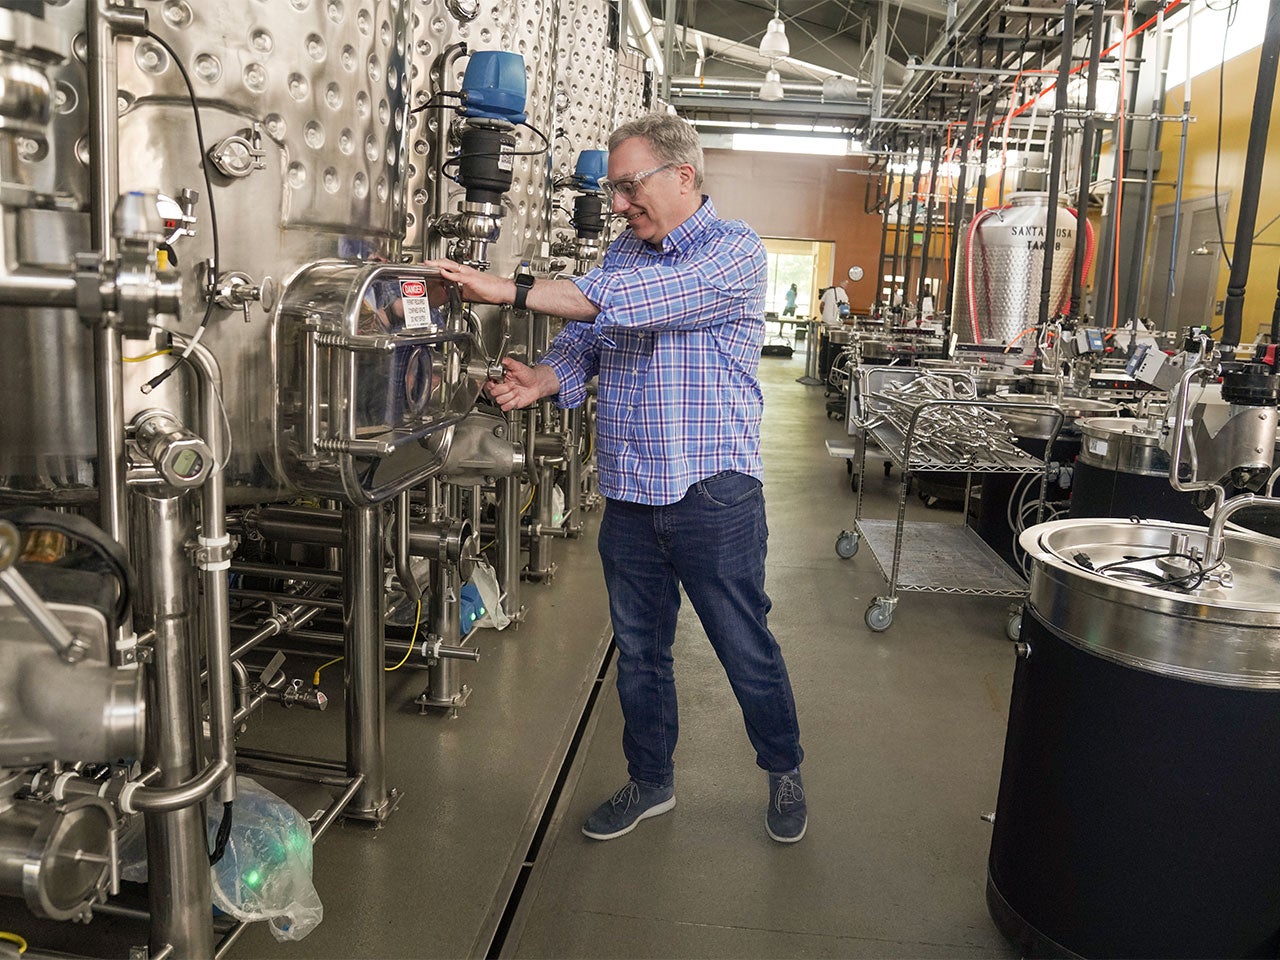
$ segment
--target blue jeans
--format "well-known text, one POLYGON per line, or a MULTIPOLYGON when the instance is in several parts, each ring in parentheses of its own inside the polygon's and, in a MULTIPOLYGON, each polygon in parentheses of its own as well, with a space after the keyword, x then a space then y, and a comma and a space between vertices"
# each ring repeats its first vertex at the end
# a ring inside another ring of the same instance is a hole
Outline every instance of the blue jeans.
POLYGON ((617 685, 624 716, 623 747, 631 779, 660 786, 672 783, 678 722, 672 651, 682 584, 736 693, 760 768, 773 773, 796 769, 803 757, 792 689, 781 652, 766 623, 771 603, 764 589, 767 532, 762 485, 754 477, 727 471, 695 483, 678 502, 657 507, 608 499, 598 537, 618 652, 617 685))

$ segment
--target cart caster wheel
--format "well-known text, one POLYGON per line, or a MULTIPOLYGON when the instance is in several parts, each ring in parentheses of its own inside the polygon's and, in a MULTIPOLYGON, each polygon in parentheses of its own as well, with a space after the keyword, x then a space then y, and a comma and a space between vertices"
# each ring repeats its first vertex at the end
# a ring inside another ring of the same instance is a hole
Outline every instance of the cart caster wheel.
POLYGON ((890 460, 885 460, 883 464, 884 475, 886 478, 890 477, 892 464, 890 460))
POLYGON ((851 474, 849 478, 850 490, 854 493, 858 493, 859 483, 859 478, 857 474, 851 474))
POLYGON ((1009 641, 1015 642, 1019 640, 1022 623, 1022 614, 1020 612, 1011 616, 1007 622, 1006 627, 1006 635, 1009 641))
POLYGON ((835 545, 835 551, 838 557, 842 559, 848 559, 853 557, 857 553, 859 546, 859 535, 850 531, 842 531, 837 538, 835 545))
POLYGON ((893 613, 892 607, 878 598, 870 604, 865 613, 864 619, 868 628, 875 632, 885 632, 892 623, 893 613))
POLYGON ((846 458, 846 466, 847 474, 852 475, 853 473, 853 464, 852 459, 846 458))

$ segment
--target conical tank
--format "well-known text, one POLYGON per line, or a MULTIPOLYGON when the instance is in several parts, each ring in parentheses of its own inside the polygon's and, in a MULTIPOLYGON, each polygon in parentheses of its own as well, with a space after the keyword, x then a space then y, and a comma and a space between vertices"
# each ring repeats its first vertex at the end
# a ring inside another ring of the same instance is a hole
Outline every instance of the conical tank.
MULTIPOLYGON (((1009 344, 1038 321, 1049 206, 1048 194, 1039 192, 1014 193, 1005 206, 983 210, 963 229, 958 246, 952 301, 953 329, 962 342, 994 345, 1009 344)), ((1053 260, 1050 315, 1065 309, 1069 294, 1077 223, 1076 218, 1060 200, 1051 247, 1053 260)), ((1028 354, 1034 346, 1033 338, 1024 336, 1010 353, 1028 354)))

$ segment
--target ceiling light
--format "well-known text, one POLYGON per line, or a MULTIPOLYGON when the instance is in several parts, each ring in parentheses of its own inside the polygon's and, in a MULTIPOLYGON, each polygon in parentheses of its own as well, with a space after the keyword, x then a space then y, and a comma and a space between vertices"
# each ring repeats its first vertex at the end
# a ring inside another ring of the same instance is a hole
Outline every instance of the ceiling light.
POLYGON ((775 15, 768 23, 766 32, 760 42, 759 51, 762 55, 772 60, 783 58, 789 56, 789 43, 785 33, 785 25, 777 9, 775 9, 775 15))
POLYGON ((757 94, 761 100, 773 102, 783 100, 784 93, 779 72, 771 68, 766 72, 764 81, 757 94))

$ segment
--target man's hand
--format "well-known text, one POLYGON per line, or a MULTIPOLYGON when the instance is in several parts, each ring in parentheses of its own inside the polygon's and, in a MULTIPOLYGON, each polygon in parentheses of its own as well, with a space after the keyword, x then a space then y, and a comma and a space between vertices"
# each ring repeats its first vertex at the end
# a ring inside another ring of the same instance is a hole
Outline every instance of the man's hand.
POLYGON ((425 266, 436 268, 444 278, 458 284, 465 301, 475 303, 508 304, 513 301, 515 292, 514 280, 481 271, 469 266, 447 259, 425 261, 425 266))
POLYGON ((559 392, 559 381, 553 369, 544 363, 531 367, 508 357, 502 361, 507 373, 503 381, 489 381, 485 388, 504 411, 526 407, 543 398, 559 392))

